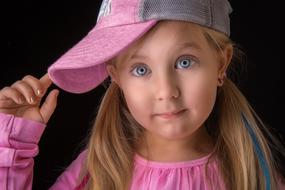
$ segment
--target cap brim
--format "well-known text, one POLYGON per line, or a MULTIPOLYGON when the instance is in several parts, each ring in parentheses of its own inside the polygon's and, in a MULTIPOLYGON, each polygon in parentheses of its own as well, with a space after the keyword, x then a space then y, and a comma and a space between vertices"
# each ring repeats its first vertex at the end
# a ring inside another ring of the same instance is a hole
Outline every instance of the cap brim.
POLYGON ((108 75, 106 68, 105 63, 127 47, 148 31, 158 21, 154 20, 145 22, 106 28, 98 29, 96 27, 88 33, 89 34, 62 56, 48 68, 48 73, 52 81, 58 86, 64 90, 73 93, 83 93, 92 90, 105 80, 108 75))

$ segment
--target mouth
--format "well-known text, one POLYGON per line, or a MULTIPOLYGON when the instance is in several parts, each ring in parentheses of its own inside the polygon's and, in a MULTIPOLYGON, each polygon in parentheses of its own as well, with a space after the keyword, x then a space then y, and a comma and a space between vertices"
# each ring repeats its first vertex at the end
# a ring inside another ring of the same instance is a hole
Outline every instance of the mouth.
POLYGON ((172 119, 177 118, 183 114, 186 110, 187 109, 184 109, 180 110, 171 112, 167 112, 158 114, 155 114, 155 116, 165 119, 172 119))

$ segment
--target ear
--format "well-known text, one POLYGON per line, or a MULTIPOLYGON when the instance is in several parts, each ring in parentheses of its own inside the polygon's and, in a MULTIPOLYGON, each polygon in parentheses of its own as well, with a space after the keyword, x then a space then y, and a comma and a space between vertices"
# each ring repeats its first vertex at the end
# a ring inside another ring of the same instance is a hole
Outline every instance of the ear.
POLYGON ((119 79, 118 74, 116 68, 114 64, 111 64, 107 63, 106 66, 107 71, 111 78, 111 80, 118 84, 119 84, 119 79))
POLYGON ((218 70, 218 78, 223 78, 225 76, 226 72, 227 69, 232 59, 233 53, 233 47, 230 43, 230 45, 226 45, 224 49, 222 51, 222 55, 220 60, 220 64, 218 70))

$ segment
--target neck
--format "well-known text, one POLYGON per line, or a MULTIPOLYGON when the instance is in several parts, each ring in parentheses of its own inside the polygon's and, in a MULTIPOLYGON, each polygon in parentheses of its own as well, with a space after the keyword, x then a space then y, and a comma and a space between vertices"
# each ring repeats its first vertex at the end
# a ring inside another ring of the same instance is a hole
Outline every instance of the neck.
POLYGON ((188 161, 200 158, 209 154, 213 151, 214 144, 212 139, 207 132, 204 126, 202 126, 190 136, 184 138, 178 139, 168 139, 162 138, 146 132, 142 141, 138 147, 140 147, 137 149, 139 154, 148 159, 153 161, 170 162, 188 161))

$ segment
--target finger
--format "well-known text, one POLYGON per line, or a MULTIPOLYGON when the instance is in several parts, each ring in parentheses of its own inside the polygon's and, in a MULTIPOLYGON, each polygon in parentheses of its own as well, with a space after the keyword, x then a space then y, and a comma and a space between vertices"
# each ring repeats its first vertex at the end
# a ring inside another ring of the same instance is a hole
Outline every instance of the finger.
POLYGON ((32 87, 24 81, 22 80, 16 82, 10 87, 13 88, 19 91, 25 98, 26 102, 28 102, 30 104, 34 104, 36 103, 38 99, 32 87))
POLYGON ((52 83, 52 82, 47 72, 45 75, 40 78, 40 81, 41 83, 44 87, 46 90, 52 83))
POLYGON ((26 75, 22 80, 24 81, 31 86, 34 92, 38 97, 41 97, 45 94, 43 93, 45 88, 43 86, 40 82, 40 80, 30 75, 26 75))
POLYGON ((57 97, 59 93, 60 92, 56 89, 55 89, 51 91, 48 95, 45 101, 42 105, 40 109, 40 112, 43 118, 45 124, 46 123, 47 123, 54 111, 56 107, 57 103, 57 97))
POLYGON ((17 107, 18 104, 15 103, 14 100, 10 99, 5 99, 7 100, 0 100, 0 112, 3 112, 3 109, 12 109, 16 107, 17 107))
POLYGON ((10 87, 5 87, 1 90, 0 95, 0 100, 3 104, 4 100, 6 102, 10 102, 10 104, 13 102, 9 101, 7 100, 12 100, 14 103, 19 104, 23 104, 25 100, 25 99, 21 93, 17 90, 10 87))

